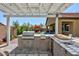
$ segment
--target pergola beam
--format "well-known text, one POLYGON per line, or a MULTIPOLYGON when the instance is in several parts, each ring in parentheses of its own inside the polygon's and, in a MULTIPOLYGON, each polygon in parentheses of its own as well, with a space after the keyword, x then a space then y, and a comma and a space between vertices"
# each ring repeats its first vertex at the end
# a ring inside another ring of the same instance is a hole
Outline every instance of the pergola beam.
POLYGON ((0 5, 0 11, 5 12, 3 13, 14 14, 12 11, 5 7, 1 4, 0 5))
MULTIPOLYGON (((53 4, 52 3, 47 5, 48 9, 46 9, 46 6, 44 7, 45 8, 45 10, 43 10, 41 9, 43 6, 41 6, 41 4, 44 5, 41 3, 37 6, 39 8, 38 10, 40 11, 35 13, 35 11, 34 10, 32 10, 32 7, 36 7, 36 6, 29 5, 29 3, 26 3, 26 5, 24 6, 13 3, 12 5, 14 6, 10 6, 10 4, 7 5, 7 4, 4 4, 2 3, 0 4, 0 8, 2 11, 5 11, 7 14, 11 14, 11 15, 22 15, 22 14, 27 16, 27 15, 30 16, 31 15, 31 16, 34 15, 35 16, 35 15, 38 16, 39 15, 39 16, 45 14, 43 12, 45 12, 47 14, 47 17, 49 13, 51 14, 51 13, 57 13, 58 12, 64 11, 66 8, 69 7, 71 4, 68 4, 68 3, 57 4, 55 3, 55 4, 54 3, 53 4), (24 8, 25 7, 26 8, 26 6, 27 6, 28 9, 30 10, 28 12, 26 12, 27 11, 27 9, 25 10, 21 8, 24 8), (15 7, 15 8, 12 8, 15 7), (55 5, 57 5, 55 6, 55 5), (66 6, 67 5, 67 6, 66 6), (20 6, 21 6, 21 7, 20 6), (55 7, 55 8, 54 8, 55 7)), ((34 9, 35 9, 35 8, 34 9)))
POLYGON ((74 3, 66 4, 68 3, 64 3, 64 5, 60 8, 61 9, 57 11, 61 12, 63 11, 73 4, 74 3))
POLYGON ((15 4, 18 9, 24 14, 26 13, 20 8, 20 6, 18 4, 15 4))
POLYGON ((33 16, 33 13, 31 9, 31 8, 27 2, 27 5, 29 9, 33 16))
POLYGON ((39 16, 40 14, 41 3, 39 3, 39 16))
POLYGON ((51 3, 47 11, 47 15, 48 14, 53 4, 51 3))
MULTIPOLYGON (((11 15, 9 16, 11 17, 47 17, 47 15, 11 15)), ((6 17, 10 15, 8 15, 4 15, 4 17, 6 17)))
POLYGON ((1 5, 14 13, 17 14, 15 11, 8 6, 4 5, 6 4, 1 4, 1 5))
POLYGON ((54 12, 54 13, 58 13, 58 10, 60 10, 64 4, 64 3, 60 5, 54 12))

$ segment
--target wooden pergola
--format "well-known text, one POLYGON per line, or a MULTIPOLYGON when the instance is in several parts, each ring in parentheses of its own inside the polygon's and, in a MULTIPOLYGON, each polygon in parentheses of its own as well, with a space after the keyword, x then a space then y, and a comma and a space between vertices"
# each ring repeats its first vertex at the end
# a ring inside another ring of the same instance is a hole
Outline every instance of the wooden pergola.
POLYGON ((5 12, 4 18, 5 16, 7 19, 7 41, 9 46, 10 42, 10 18, 13 17, 52 17, 52 15, 55 15, 56 16, 55 21, 55 33, 58 34, 58 13, 61 13, 71 5, 73 4, 63 3, 0 3, 0 10, 4 12, 5 12))

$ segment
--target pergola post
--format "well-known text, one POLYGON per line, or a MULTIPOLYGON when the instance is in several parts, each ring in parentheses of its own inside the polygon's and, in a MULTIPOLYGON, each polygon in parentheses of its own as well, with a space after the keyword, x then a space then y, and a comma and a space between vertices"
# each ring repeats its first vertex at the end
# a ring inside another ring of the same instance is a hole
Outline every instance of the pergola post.
POLYGON ((55 34, 58 34, 58 14, 56 14, 55 21, 55 34))
POLYGON ((7 44, 10 45, 10 16, 7 16, 7 44))

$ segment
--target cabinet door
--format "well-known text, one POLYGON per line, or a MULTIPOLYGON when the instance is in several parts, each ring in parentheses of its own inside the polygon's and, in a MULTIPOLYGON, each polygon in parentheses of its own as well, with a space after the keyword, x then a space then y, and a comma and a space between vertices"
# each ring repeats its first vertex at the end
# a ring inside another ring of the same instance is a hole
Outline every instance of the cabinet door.
POLYGON ((72 56, 69 52, 65 50, 65 56, 72 56))
POLYGON ((54 41, 53 44, 53 55, 56 56, 65 56, 65 50, 59 45, 54 41))

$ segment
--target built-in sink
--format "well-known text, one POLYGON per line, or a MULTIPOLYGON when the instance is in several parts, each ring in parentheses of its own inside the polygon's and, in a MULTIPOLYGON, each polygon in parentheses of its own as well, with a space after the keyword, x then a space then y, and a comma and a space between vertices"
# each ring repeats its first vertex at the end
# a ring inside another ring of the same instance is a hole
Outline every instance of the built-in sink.
POLYGON ((62 42, 63 44, 72 45, 74 43, 70 42, 62 42))
POLYGON ((77 39, 72 40, 72 41, 74 45, 79 47, 79 38, 77 39))
POLYGON ((67 45, 72 45, 74 43, 70 40, 61 40, 60 42, 67 45))
POLYGON ((71 40, 60 40, 60 42, 64 44, 71 45, 73 44, 71 40))

